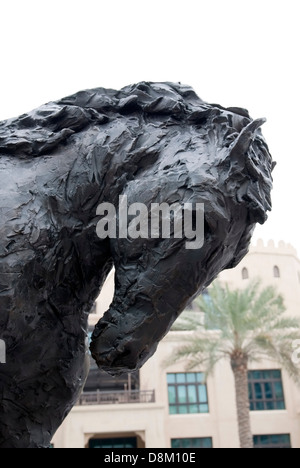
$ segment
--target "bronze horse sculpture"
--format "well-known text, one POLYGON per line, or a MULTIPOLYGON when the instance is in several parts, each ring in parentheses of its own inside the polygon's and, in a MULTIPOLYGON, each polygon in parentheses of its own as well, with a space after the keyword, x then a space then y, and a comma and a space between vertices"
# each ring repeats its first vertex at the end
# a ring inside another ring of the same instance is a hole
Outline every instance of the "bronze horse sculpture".
POLYGON ((44 106, 27 114, 0 123, 0 240, 0 340, 6 344, 6 364, 0 364, 0 448, 48 448, 53 435, 78 399, 87 377, 87 325, 88 315, 113 264, 116 268, 114 300, 109 310, 96 327, 92 339, 91 352, 99 367, 113 374, 137 370, 154 353, 160 341, 189 302, 213 281, 222 270, 236 266, 245 255, 256 223, 264 223, 271 208, 272 160, 260 128, 265 120, 252 120, 246 110, 204 103, 190 87, 169 83, 140 83, 118 91, 99 88, 82 92, 44 106), (205 234, 203 247, 196 250, 186 250, 185 239, 169 238, 130 239, 99 239, 96 232, 98 205, 107 201, 117 206, 120 195, 126 195, 129 203, 203 203, 205 208, 205 234))

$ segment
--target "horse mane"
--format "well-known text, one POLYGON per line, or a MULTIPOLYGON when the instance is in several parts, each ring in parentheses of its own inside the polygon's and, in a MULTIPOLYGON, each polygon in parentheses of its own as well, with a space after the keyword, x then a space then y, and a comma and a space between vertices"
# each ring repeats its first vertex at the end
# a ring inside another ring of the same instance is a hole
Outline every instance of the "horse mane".
POLYGON ((271 173, 274 165, 266 143, 259 129, 263 121, 253 121, 245 109, 237 108, 227 108, 214 104, 207 104, 199 98, 191 87, 172 83, 141 83, 126 87, 119 91, 101 88, 83 91, 57 101, 49 103, 33 111, 14 119, 0 122, 0 155, 9 155, 23 159, 30 159, 51 153, 62 144, 66 144, 69 137, 92 125, 103 125, 118 118, 137 116, 142 124, 152 118, 165 129, 167 125, 195 125, 201 130, 205 127, 209 138, 211 133, 217 134, 211 145, 223 147, 227 151, 223 160, 215 160, 213 164, 217 166, 226 193, 240 203, 247 203, 253 221, 263 223, 266 219, 266 211, 271 209, 270 193, 272 186, 271 173))
MULTIPOLYGON (((7 154, 22 158, 34 158, 53 151, 75 133, 79 132, 91 124, 102 125, 115 118, 119 115, 126 115, 135 114, 146 115, 167 116, 177 121, 187 121, 191 124, 200 124, 207 116, 217 112, 221 115, 221 106, 206 104, 198 97, 192 88, 181 84, 165 83, 142 83, 126 87, 119 91, 109 89, 99 88, 83 91, 57 101, 49 103, 19 117, 0 122, 0 154, 7 154)), ((248 112, 243 109, 235 108, 228 110, 242 116, 249 118, 248 112)))

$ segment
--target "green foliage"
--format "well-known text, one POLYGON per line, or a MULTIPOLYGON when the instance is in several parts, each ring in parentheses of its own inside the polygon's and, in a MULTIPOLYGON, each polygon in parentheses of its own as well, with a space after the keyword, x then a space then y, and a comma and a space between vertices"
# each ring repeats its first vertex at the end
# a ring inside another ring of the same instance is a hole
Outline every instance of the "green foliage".
POLYGON ((178 348, 166 362, 166 365, 171 365, 180 360, 187 362, 187 370, 199 368, 209 374, 213 371, 216 364, 224 358, 230 359, 237 351, 247 355, 249 361, 273 360, 282 365, 296 382, 300 384, 300 370, 292 361, 292 342, 300 338, 300 319, 286 316, 283 298, 278 293, 274 287, 262 288, 260 280, 255 280, 246 289, 238 290, 232 290, 216 281, 209 291, 210 296, 202 296, 196 302, 201 312, 185 312, 175 325, 174 330, 187 332, 182 346, 178 348))

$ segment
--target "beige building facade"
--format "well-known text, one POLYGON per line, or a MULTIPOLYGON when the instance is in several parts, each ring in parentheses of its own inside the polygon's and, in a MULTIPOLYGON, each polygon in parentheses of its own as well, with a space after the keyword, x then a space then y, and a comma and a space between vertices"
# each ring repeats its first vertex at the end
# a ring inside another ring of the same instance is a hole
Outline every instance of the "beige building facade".
MULTIPOLYGON (((239 443, 235 400, 234 379, 228 362, 221 362, 217 367, 214 375, 205 382, 201 369, 187 373, 183 362, 165 369, 164 361, 181 342, 185 332, 171 332, 163 341, 154 357, 133 377, 124 376, 122 381, 99 377, 94 368, 94 376, 79 402, 67 418, 53 439, 54 448, 115 448, 119 447, 158 448, 239 448, 239 443)), ((249 376, 249 390, 251 394, 251 423, 256 447, 267 448, 300 448, 300 390, 280 368, 278 364, 266 361, 252 366, 249 376)), ((300 316, 300 262, 294 249, 282 242, 276 247, 272 241, 266 246, 261 240, 250 248, 249 254, 237 268, 222 273, 218 279, 233 288, 243 288, 252 278, 261 277, 265 285, 275 285, 284 297, 288 315, 300 316)), ((114 279, 111 273, 98 301, 96 313, 90 319, 91 328, 108 308, 113 294, 114 279)))

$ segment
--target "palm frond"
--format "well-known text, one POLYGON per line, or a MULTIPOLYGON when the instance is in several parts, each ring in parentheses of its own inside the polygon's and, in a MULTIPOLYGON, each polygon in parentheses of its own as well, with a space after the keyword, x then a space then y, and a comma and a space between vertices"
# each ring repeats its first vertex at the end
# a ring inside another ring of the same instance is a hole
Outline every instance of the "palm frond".
POLYGON ((292 342, 296 339, 300 339, 300 334, 299 330, 287 335, 276 335, 272 334, 262 335, 264 334, 259 335, 255 338, 254 343, 257 349, 253 349, 252 356, 259 356, 278 363, 287 371, 292 379, 298 384, 300 384, 300 368, 294 363, 292 358, 293 352, 292 342))
POLYGON ((193 336, 186 337, 183 341, 185 343, 178 347, 163 363, 164 367, 169 367, 179 362, 184 362, 187 370, 195 369, 197 367, 207 374, 210 374, 213 370, 215 364, 225 357, 228 351, 224 346, 224 343, 220 336, 218 337, 216 333, 211 332, 209 336, 196 334, 193 336))
POLYGON ((199 312, 185 311, 177 320, 172 327, 172 331, 194 331, 205 328, 204 327, 204 323, 205 319, 203 312, 199 312))
POLYGON ((236 350, 246 353, 250 360, 255 361, 262 359, 274 360, 285 367, 295 381, 300 382, 300 371, 292 361, 293 350, 292 345, 293 341, 300 339, 300 319, 286 316, 283 298, 273 286, 262 288, 260 280, 256 279, 246 288, 242 290, 230 290, 228 286, 222 286, 219 282, 215 282, 209 291, 209 296, 201 297, 197 300, 197 304, 202 312, 186 313, 176 326, 180 330, 189 330, 195 332, 189 336, 188 342, 176 350, 168 362, 170 365, 179 360, 185 361, 187 368, 192 369, 200 366, 209 373, 216 363, 221 359, 226 358, 236 350), (219 330, 214 332, 210 330, 219 330))

